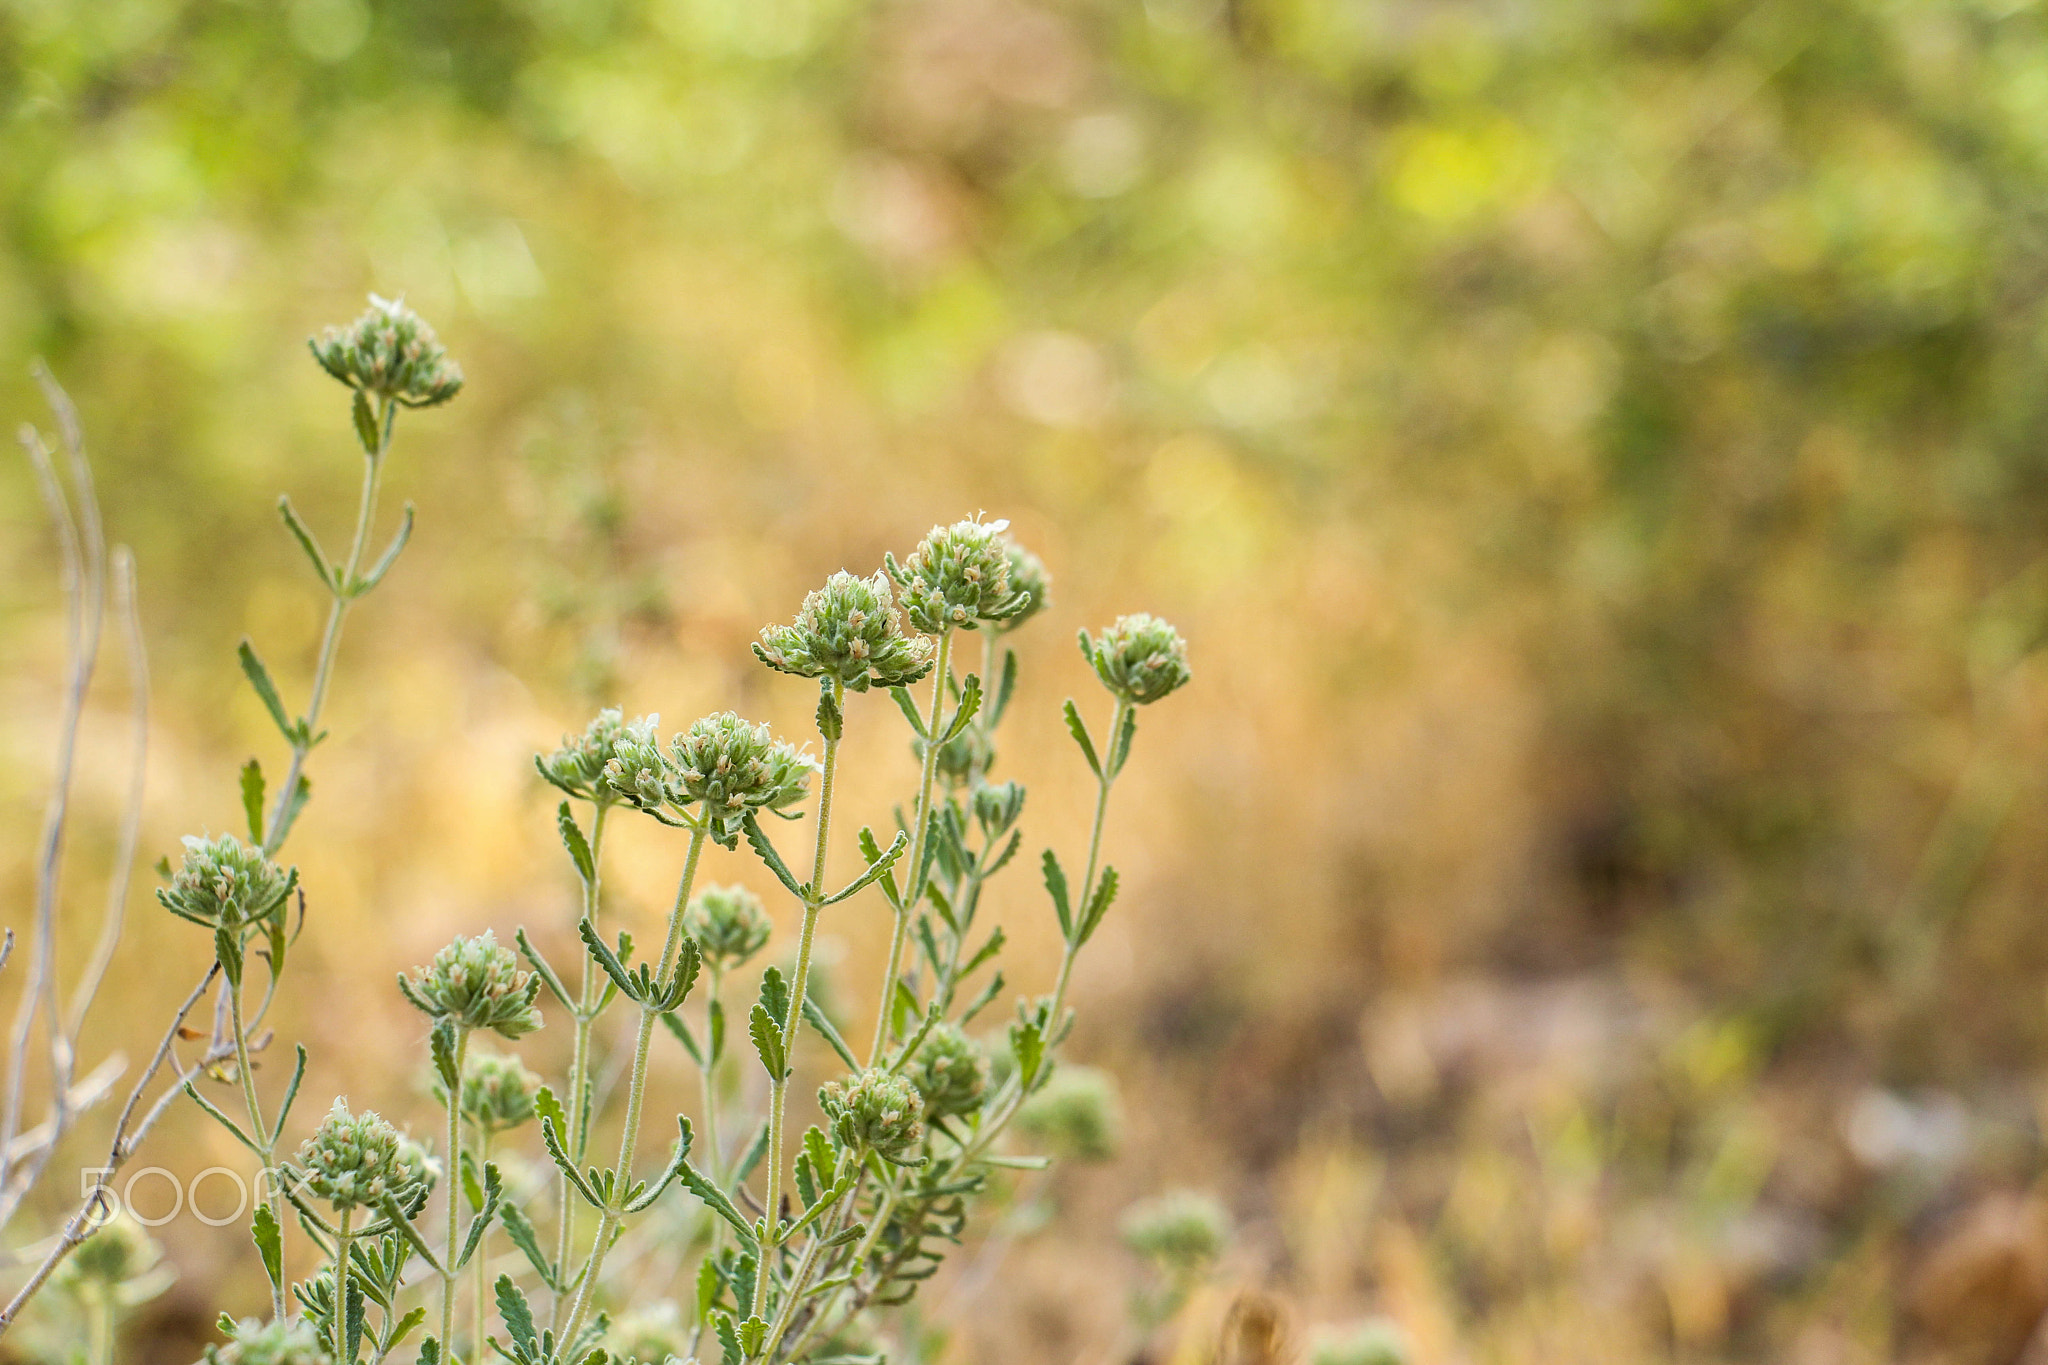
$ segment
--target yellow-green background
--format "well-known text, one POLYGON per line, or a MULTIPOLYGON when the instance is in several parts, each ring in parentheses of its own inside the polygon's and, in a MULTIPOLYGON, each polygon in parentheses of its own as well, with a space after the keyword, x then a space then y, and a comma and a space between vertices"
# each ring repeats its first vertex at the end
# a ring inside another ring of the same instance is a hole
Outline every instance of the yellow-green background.
MULTIPOLYGON (((1123 1078, 1129 1132, 1117 1162, 1053 1179, 1060 1216, 949 1314, 955 1361, 1110 1361, 1135 1272, 1113 1230, 1124 1202, 1174 1184, 1214 1189, 1240 1221, 1238 1245, 1170 1348, 1203 1360, 1235 1295, 1269 1295, 1293 1339, 1379 1311, 1403 1322, 1425 1362, 2013 1360, 2048 1296, 2041 1137, 2048 586, 2048 14, 2026 0, 1148 0, 285 0, 5 0, 0 5, 0 413, 42 421, 27 363, 45 356, 84 409, 112 536, 135 547, 156 687, 145 859, 236 820, 235 766, 279 747, 232 661, 246 632, 301 698, 320 604, 270 506, 286 490, 331 544, 345 537, 356 475, 343 394, 304 354, 307 333, 399 293, 437 324, 471 381, 452 407, 402 420, 386 505, 418 503, 413 548, 351 623, 310 809, 294 841, 311 915, 279 1035, 312 1047, 310 1094, 416 1113, 419 1029, 390 982, 458 930, 535 925, 565 955, 573 887, 526 757, 608 701, 678 722, 729 705, 801 733, 810 696, 750 661, 745 643, 832 568, 869 569, 940 519, 1005 515, 1054 572, 1003 766, 1032 782, 1031 836, 1074 846, 1087 786, 1055 718, 1068 692, 1105 713, 1072 631, 1149 608, 1188 634, 1197 682, 1148 713, 1109 837, 1127 892, 1079 974, 1076 1053, 1123 1078)), ((52 539, 20 458, 0 466, 0 886, 19 925, 52 747, 62 633, 52 539)), ((144 1047, 208 946, 150 906, 145 883, 91 1049, 144 1047)), ((214 1310, 258 1302, 240 1235, 181 1220, 166 1229, 184 1277, 149 1318, 165 1360, 187 1360, 214 1310)), ((66 910, 83 952, 121 784, 121 670, 110 656, 84 760, 66 910)), ((892 706, 866 699, 849 721, 859 817, 880 825, 913 773, 892 706)), ((656 916, 678 851, 650 827, 621 840, 616 914, 656 916)), ((1052 968, 1051 916, 1024 866, 998 901, 1028 990, 1052 968)), ((834 913, 835 997, 862 999, 883 918, 865 901, 834 913)), ((185 1113, 150 1151, 179 1170, 237 1158, 185 1113)))

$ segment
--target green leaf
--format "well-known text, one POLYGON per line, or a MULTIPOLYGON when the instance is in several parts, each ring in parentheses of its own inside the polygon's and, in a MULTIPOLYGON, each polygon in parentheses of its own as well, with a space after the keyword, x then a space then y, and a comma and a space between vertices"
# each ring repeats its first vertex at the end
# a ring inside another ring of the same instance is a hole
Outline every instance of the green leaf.
POLYGON ((891 1035, 897 1037, 903 1036, 910 1019, 918 1017, 922 1013, 915 995, 905 981, 900 976, 894 983, 891 1008, 891 1035))
POLYGON ((251 843, 260 848, 263 842, 265 782, 259 761, 252 757, 240 771, 240 791, 251 843))
POLYGON ((788 1018, 790 994, 790 989, 779 968, 771 967, 764 970, 760 987, 759 1003, 766 1008, 773 1020, 780 1022, 788 1018))
POLYGON ((512 1242, 528 1259, 546 1286, 552 1290, 559 1289, 555 1270, 542 1252, 538 1241, 537 1230, 514 1201, 506 1201, 499 1210, 498 1220, 512 1242))
POLYGON ((878 857, 871 859, 863 873, 841 890, 826 898, 821 904, 828 905, 840 902, 849 898, 887 874, 908 848, 910 841, 907 835, 899 831, 891 846, 878 857))
POLYGON ((742 1347, 748 1356, 759 1354, 765 1341, 768 1324, 759 1317, 750 1317, 739 1326, 739 1335, 742 1347))
POLYGON ((1043 852, 1043 872, 1045 885, 1053 901, 1063 939, 1071 943, 1073 937, 1068 882, 1054 852, 1049 848, 1043 852))
POLYGON ((530 1307, 524 1295, 509 1275, 500 1275, 495 1284, 495 1296, 500 1317, 515 1346, 530 1355, 538 1353, 539 1343, 530 1307))
POLYGON ((308 1062, 308 1056, 304 1045, 295 1045, 296 1057, 294 1073, 281 1100, 272 1135, 273 1139, 282 1133, 305 1076, 308 1062))
MULTIPOLYGON (((864 826, 860 829, 857 842, 864 859, 871 866, 883 856, 872 828, 864 826)), ((883 892, 891 907, 900 911, 902 907, 902 900, 892 871, 884 869, 880 881, 883 892)))
POLYGON ((263 1266, 273 1287, 281 1287, 283 1283, 281 1230, 275 1215, 269 1205, 259 1201, 252 1216, 251 1234, 263 1266))
POLYGON ((281 518, 314 567, 317 576, 330 592, 339 591, 336 574, 310 530, 298 516, 288 497, 281 495, 277 505, 281 518))
POLYGON ((706 1059, 688 1025, 681 1017, 671 1010, 661 1013, 660 1018, 662 1022, 681 1044, 693 1061, 701 1068, 706 1065, 706 1059))
POLYGON ((1086 944, 1104 918, 1117 893, 1119 880, 1116 870, 1112 867, 1105 867, 1083 917, 1076 940, 1076 947, 1086 944))
POLYGON ((1121 707, 1122 721, 1113 742, 1108 774, 1111 779, 1118 775, 1128 759, 1136 729, 1137 707, 1126 704, 1121 707))
POLYGON ((558 1131, 568 1131, 567 1116, 558 1099, 551 1088, 544 1085, 537 1091, 535 1101, 535 1111, 538 1116, 545 1119, 552 1119, 555 1123, 558 1131))
POLYGON ((743 827, 748 843, 769 869, 791 894, 801 899, 808 899, 807 890, 798 883, 774 848, 752 811, 744 817, 743 827))
POLYGON ((678 1170, 677 1179, 699 1197, 711 1210, 737 1229, 746 1243, 755 1240, 754 1231, 723 1191, 685 1160, 678 1170))
MULTIPOLYGON (((743 1365, 744 1357, 736 1326, 730 1316, 722 1311, 713 1315, 714 1329, 722 1348, 722 1365, 743 1365)), ((751 1239, 752 1234, 749 1228, 746 1235, 751 1239)))
POLYGON ((529 963, 548 989, 562 1005, 574 1011, 578 1006, 558 976, 532 943, 522 926, 515 934, 515 942, 521 954, 529 963))
POLYGON ((215 946, 216 956, 230 985, 239 987, 243 975, 244 957, 239 931, 224 925, 215 929, 215 946))
POLYGON ((990 937, 980 949, 976 951, 960 969, 954 980, 963 980, 970 975, 979 967, 999 953, 1006 943, 1005 931, 999 924, 992 932, 990 937))
POLYGON ((710 1064, 715 1066, 724 1056, 726 1029, 726 1015, 721 1001, 714 998, 707 1009, 708 1035, 707 1044, 710 1064))
MULTIPOLYGON (((418 1359, 418 1365, 441 1365, 441 1350, 438 1341, 430 1336, 423 1341, 420 1355, 418 1359)), ((494 1338, 491 1343, 496 1346, 494 1338)))
POLYGON ((837 1163, 835 1149, 822 1129, 814 1125, 807 1128, 802 1139, 803 1150, 810 1157, 813 1168, 821 1180, 829 1182, 833 1179, 837 1163))
POLYGON ((370 570, 349 586, 349 597, 359 598, 375 588, 387 573, 409 541, 414 525, 415 510, 412 503, 408 502, 403 507, 401 524, 392 541, 370 570))
MULTIPOLYGON (((460 1256, 455 1260, 453 1268, 458 1269, 466 1265, 476 1253, 486 1232, 503 1204, 503 1188, 502 1179, 495 1163, 485 1163, 483 1187, 476 1194, 479 1210, 469 1227, 460 1256)), ((466 1179, 473 1179, 465 1170, 466 1179)))
POLYGON ((730 1184, 736 1189, 748 1181, 766 1152, 769 1130, 768 1121, 764 1118, 757 1124, 752 1139, 729 1175, 730 1184))
POLYGON ((1013 1053, 1017 1062, 1021 1092, 1028 1094, 1041 1066, 1044 1055, 1044 1036, 1037 1023, 1020 1023, 1011 1025, 1009 1033, 1013 1053))
POLYGON ((417 1306, 398 1319, 389 1331, 381 1349, 385 1358, 426 1322, 427 1310, 425 1306, 417 1306))
POLYGON ((1003 1168, 1034 1171, 1047 1169, 1051 1164, 1050 1158, 1043 1156, 1014 1156, 993 1154, 983 1156, 978 1159, 984 1164, 1003 1168))
POLYGON ((310 797, 311 785, 310 779, 301 774, 291 797, 270 833, 268 847, 272 852, 281 847, 310 797))
POLYGON ((639 999, 638 987, 619 958, 600 936, 589 917, 579 920, 578 930, 591 956, 622 993, 635 1000, 639 999))
POLYGON ((749 1032, 764 1067, 773 1081, 780 1082, 788 1073, 780 1028, 763 1004, 755 1003, 749 1017, 749 1032))
POLYGON ((370 403, 364 392, 358 388, 355 392, 352 407, 352 419, 357 436, 366 454, 374 457, 380 453, 381 444, 378 424, 370 403))
POLYGON ((452 1020, 444 1017, 436 1022, 430 1035, 430 1048, 435 1069, 448 1095, 448 1103, 452 1105, 459 1103, 459 1073, 455 1057, 457 1046, 456 1027, 452 1020))
POLYGON ((245 638, 238 644, 238 655, 243 671, 276 725, 288 742, 299 743, 303 727, 295 726, 289 719, 277 690, 265 666, 255 652, 249 640, 245 638))
POLYGON ((928 814, 925 837, 919 862, 906 886, 905 898, 907 904, 914 905, 924 896, 932 865, 938 852, 940 816, 935 808, 928 814))
POLYGON ((820 679, 820 697, 815 716, 817 728, 822 738, 829 742, 835 742, 843 736, 843 712, 834 694, 834 685, 830 679, 820 679))
POLYGON ((916 703, 907 689, 899 686, 890 689, 891 696, 919 739, 929 738, 924 722, 917 709, 916 703))
POLYGON ((1064 714, 1067 726, 1081 750, 1091 770, 1098 778, 1102 777, 1103 771, 1094 745, 1076 704, 1071 698, 1064 703, 1064 714))
POLYGON ((584 1174, 578 1171, 564 1148, 553 1119, 549 1117, 542 1117, 541 1128, 543 1143, 551 1158, 583 1198, 595 1208, 603 1209, 606 1205, 589 1183, 584 1174))
POLYGON ((672 1149, 670 1160, 656 1179, 647 1185, 643 1193, 628 1200, 624 1212, 632 1213, 639 1212, 652 1205, 668 1186, 680 1177, 693 1141, 691 1125, 687 1117, 678 1115, 679 1137, 672 1149))
POLYGON ((364 1298, 361 1285, 352 1265, 345 1268, 347 1273, 342 1276, 344 1290, 343 1301, 345 1336, 345 1360, 352 1363, 358 1359, 363 1334, 364 1316, 364 1298))
POLYGON ((995 856, 982 870, 980 875, 984 882, 991 878, 1001 871, 1015 855, 1021 846, 1022 830, 1015 830, 1001 853, 995 856))
POLYGON ((976 673, 968 673, 964 679, 960 703, 947 729, 941 742, 949 742, 959 736, 971 722, 981 707, 983 696, 981 680, 976 673))
POLYGON ((593 881, 595 876, 595 864, 589 843, 574 818, 568 801, 564 800, 558 807, 557 822, 561 839, 582 879, 586 883, 593 881))
POLYGON ((862 1068, 842 1036, 820 1009, 815 1000, 807 996, 803 1005, 803 1015, 848 1067, 856 1071, 862 1068))
POLYGON ((1005 648, 1001 676, 994 697, 988 724, 991 730, 1000 724, 1013 695, 1018 673, 1018 664, 1016 651, 1005 648))
POLYGON ((905 1042, 896 1059, 888 1068, 892 1073, 897 1072, 914 1057, 916 1051, 942 1017, 942 1003, 937 999, 933 999, 917 1031, 905 1042))
POLYGON ((990 982, 963 1010, 957 1022, 963 1027, 969 1023, 999 995, 1005 983, 1004 974, 999 970, 993 977, 990 982))

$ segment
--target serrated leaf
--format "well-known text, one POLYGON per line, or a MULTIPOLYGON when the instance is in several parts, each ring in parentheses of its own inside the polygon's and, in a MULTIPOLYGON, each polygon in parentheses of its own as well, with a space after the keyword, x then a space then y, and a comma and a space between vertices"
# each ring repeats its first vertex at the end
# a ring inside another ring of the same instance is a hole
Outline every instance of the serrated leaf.
POLYGON ((973 954, 957 973, 955 980, 963 980, 987 961, 1000 953, 1006 942, 1005 930, 998 924, 983 946, 973 954))
POLYGON ((1064 703, 1063 712, 1068 730, 1080 748, 1092 772, 1100 779, 1103 771, 1095 747, 1077 706, 1071 698, 1064 703))
POLYGON ((751 1316, 739 1326, 739 1338, 744 1351, 750 1356, 759 1353, 765 1341, 768 1325, 762 1318, 751 1316))
POLYGON ((555 1270, 540 1248, 537 1231, 515 1201, 505 1201, 499 1211, 498 1220, 517 1249, 523 1253, 548 1288, 555 1291, 559 1288, 555 1270))
POLYGON ((259 761, 252 757, 240 771, 240 793, 252 845, 261 848, 263 841, 265 782, 259 761))
POLYGON ((281 847, 310 797, 311 783, 308 777, 301 775, 289 800, 270 831, 266 844, 266 851, 274 852, 281 847))
POLYGON ((584 1174, 578 1170, 566 1151, 552 1117, 542 1117, 541 1130, 543 1143, 553 1161, 582 1197, 595 1208, 604 1209, 605 1202, 591 1185, 584 1174))
POLYGON ((416 1306, 399 1318, 388 1333, 383 1349, 385 1356, 403 1344, 404 1340, 425 1323, 428 1310, 423 1306, 416 1306))
POLYGON ((299 738, 299 730, 289 719, 275 685, 265 666, 255 652, 251 643, 245 638, 238 644, 238 656, 243 671, 276 725, 287 741, 296 743, 299 738))
POLYGON ((435 1070, 448 1096, 448 1104, 456 1104, 459 1099, 459 1072, 455 1056, 457 1043, 455 1024, 445 1017, 436 1022, 430 1034, 430 1050, 435 1070))
POLYGON ((577 1003, 550 965, 535 947, 522 927, 515 932, 515 942, 521 955, 525 958, 550 992, 564 1006, 574 1011, 577 1007, 577 1003))
POLYGON ((677 1180, 693 1192, 715 1213, 724 1219, 739 1232, 745 1241, 755 1240, 754 1231, 723 1191, 685 1160, 677 1172, 677 1180))
POLYGON ((264 1269, 274 1287, 282 1287, 283 1283, 281 1229, 269 1204, 258 1201, 252 1216, 251 1234, 264 1269))
POLYGON ((239 931, 224 925, 215 929, 215 951, 224 975, 230 984, 238 987, 242 979, 244 966, 244 956, 239 931))
POLYGON ((359 388, 354 394, 351 413, 356 434, 366 454, 374 457, 380 453, 381 445, 379 427, 368 398, 359 388))
POLYGON ((345 1360, 352 1363, 358 1359, 363 1333, 365 1305, 362 1287, 351 1264, 341 1277, 343 1285, 343 1297, 345 1360))
POLYGON ((690 1057, 700 1068, 706 1065, 705 1057, 688 1025, 681 1017, 671 1010, 663 1012, 660 1016, 662 1022, 681 1044, 690 1057))
POLYGON ((765 1007, 773 1020, 782 1021, 787 1019, 790 999, 790 988, 779 968, 771 966, 764 970, 760 986, 759 1003, 765 1007))
POLYGON ((918 712, 915 702, 908 690, 899 686, 890 689, 890 695, 920 740, 928 738, 928 733, 923 719, 918 712))
POLYGON ((751 810, 743 819, 743 830, 750 846, 771 872, 798 899, 807 899, 806 889, 798 883, 771 843, 751 810))
POLYGON ((1018 673, 1018 661, 1016 651, 1005 648, 1001 677, 997 686, 990 712, 989 727, 991 731, 1000 724, 1013 695, 1018 673))
POLYGON ((537 1091, 535 1101, 536 1114, 541 1118, 553 1120, 557 1126, 558 1131, 568 1131, 567 1115, 551 1087, 543 1085, 537 1091))
POLYGON ((611 946, 605 943, 588 916, 579 921, 578 930, 588 952, 623 995, 639 1000, 639 987, 611 946))
POLYGON ((1118 875, 1114 867, 1105 867, 1084 915, 1076 940, 1076 946, 1084 945, 1099 926, 1115 898, 1119 883, 1118 875))
POLYGON ((1108 775, 1112 779, 1118 775, 1128 759, 1137 726, 1137 707, 1124 703, 1120 708, 1122 712, 1122 721, 1113 740, 1108 775))
MULTIPOLYGON (((882 855, 878 842, 871 828, 864 826, 860 829, 857 841, 864 860, 871 865, 878 861, 882 855)), ((892 870, 885 869, 880 879, 882 890, 891 907, 900 911, 902 907, 902 902, 892 870)))
POLYGON ((557 812, 557 824, 561 839, 583 881, 589 883, 595 878, 595 864, 589 843, 574 818, 568 801, 564 800, 559 806, 557 812))
POLYGON ((877 857, 869 859, 867 868, 852 882, 820 903, 828 905, 844 901, 887 874, 908 848, 910 843, 909 837, 900 831, 889 848, 877 857))
POLYGON ((301 520, 287 497, 281 495, 277 505, 281 518, 310 561, 322 583, 331 593, 339 590, 334 570, 310 530, 301 520))
POLYGON ((816 726, 822 738, 829 742, 837 742, 843 735, 843 712, 834 694, 833 683, 828 679, 820 679, 820 697, 815 714, 816 726))
POLYGON ((999 995, 1005 983, 1004 974, 999 970, 984 989, 976 996, 962 1012, 957 1022, 963 1027, 969 1023, 999 995))
POLYGON ((1021 1092, 1028 1093, 1042 1063, 1044 1054, 1044 1037, 1036 1023, 1020 1023, 1011 1025, 1009 1033, 1013 1054, 1017 1062, 1021 1092))
POLYGON ((979 675, 971 672, 966 675, 962 688, 960 702, 941 742, 946 743, 956 738, 966 729, 980 709, 983 698, 982 684, 979 675))
POLYGON ((1072 941, 1072 917, 1067 880, 1054 852, 1049 848, 1044 851, 1042 861, 1044 884, 1054 904, 1063 940, 1072 941))
POLYGON ((501 1320, 516 1347, 530 1355, 538 1353, 539 1343, 530 1307, 526 1298, 508 1274, 501 1275, 495 1283, 495 1297, 501 1320))
POLYGON ((736 1326, 730 1316, 722 1312, 713 1314, 714 1331, 720 1342, 722 1350, 722 1365, 743 1365, 744 1357, 736 1326))
POLYGON ((824 1014, 815 1000, 807 995, 803 1005, 803 1015, 849 1068, 858 1071, 861 1067, 844 1038, 824 1014))
POLYGON ((780 1082, 788 1073, 780 1029, 763 1004, 755 1003, 749 1015, 749 1033, 764 1067, 773 1081, 780 1082))

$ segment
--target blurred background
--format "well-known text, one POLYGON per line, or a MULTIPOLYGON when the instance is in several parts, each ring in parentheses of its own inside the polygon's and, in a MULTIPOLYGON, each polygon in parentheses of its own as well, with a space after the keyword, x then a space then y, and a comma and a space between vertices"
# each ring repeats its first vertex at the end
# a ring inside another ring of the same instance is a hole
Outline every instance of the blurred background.
MULTIPOLYGON (((1119 1151, 1019 1191, 1028 1218, 923 1307, 932 1357, 961 1362, 1293 1360, 1318 1331, 1389 1317, 1425 1362, 2045 1360, 2048 786, 2048 11, 2028 0, 885 0, 0 0, 0 413, 49 425, 27 367, 43 356, 83 408, 110 532, 138 555, 156 721, 141 862, 239 821, 235 768, 280 747, 233 661, 245 633, 302 698, 324 606, 271 508, 284 490, 332 546, 346 537, 358 473, 344 395, 305 355, 307 334, 399 294, 434 322, 471 381, 452 406, 401 420, 382 530, 416 502, 413 547, 350 624, 310 806, 293 840, 311 915, 278 1033, 312 1048, 309 1095, 419 1114, 420 1025, 390 984, 458 930, 529 925, 566 955, 576 890, 528 756, 609 703, 678 723, 729 705, 803 734, 810 692, 755 665, 745 645, 833 568, 870 569, 939 520, 1006 515, 1055 575, 1055 606, 1021 636, 1026 673, 1000 769, 1032 784, 1032 843, 1083 840, 1087 781, 1056 720, 1065 695, 1107 716, 1072 632, 1142 608, 1188 635, 1197 682, 1147 713, 1109 832, 1127 892, 1078 972, 1075 1058, 1112 1071, 1124 1093, 1119 1151), (1126 1312, 1146 1273, 1117 1237, 1124 1206, 1173 1186, 1212 1191, 1236 1222, 1233 1244, 1175 1324, 1140 1346, 1126 1312)), ((0 468, 0 885, 21 924, 56 728, 63 639, 55 545, 24 459, 0 468)), ((181 1217, 161 1229, 182 1279, 146 1311, 135 1360, 189 1361, 216 1311, 262 1302, 243 1232, 181 1217)), ((87 1054, 146 1049, 209 949, 150 903, 147 873, 87 1054)), ((88 945, 122 789, 123 672, 110 654, 88 733, 66 893, 72 963, 88 945)), ((849 723, 853 807, 880 826, 916 773, 892 706, 860 699, 849 723)), ((680 854, 651 824, 617 840, 614 914, 658 916, 680 854)), ((1057 936, 1028 871, 998 897, 1018 990, 1045 990, 1057 936)), ((884 912, 862 900, 828 923, 829 990, 864 999, 884 912)), ((239 1161, 222 1135, 182 1108, 145 1155, 179 1172, 239 1161)), ((762 882, 737 855, 709 875, 762 882)))

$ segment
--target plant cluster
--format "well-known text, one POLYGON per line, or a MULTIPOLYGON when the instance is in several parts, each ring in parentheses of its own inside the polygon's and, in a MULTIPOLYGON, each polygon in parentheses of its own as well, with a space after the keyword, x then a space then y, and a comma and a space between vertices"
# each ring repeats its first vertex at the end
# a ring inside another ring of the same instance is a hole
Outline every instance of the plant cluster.
MULTIPOLYGON (((1015 1151, 1013 1132, 1087 1158, 1115 1141, 1115 1098, 1100 1074, 1060 1066, 1073 964, 1115 902, 1119 877, 1102 856, 1109 797, 1130 756, 1140 711, 1188 681, 1185 643, 1170 626, 1142 614, 1081 637, 1081 652, 1111 695, 1107 728, 1094 732, 1071 699, 1064 720, 1096 785, 1092 827, 1077 879, 1051 848, 1037 862, 1065 947, 1049 993, 1018 1001, 1006 1026, 987 1023, 1005 988, 1003 927, 986 923, 984 893, 1023 848, 1024 787, 994 778, 996 732, 1015 694, 1020 658, 1007 640, 1046 604, 1048 575, 1001 521, 971 519, 933 529, 910 553, 867 576, 836 572, 753 648, 769 669, 816 683, 817 756, 728 711, 675 731, 607 709, 535 764, 560 795, 554 824, 581 890, 571 924, 581 960, 563 971, 530 935, 459 937, 397 985, 427 1020, 427 1059, 445 1118, 432 1150, 342 1099, 293 1153, 283 1137, 307 1068, 304 1048, 274 1105, 258 1092, 251 1057, 303 915, 292 915, 299 875, 277 857, 311 786, 304 775, 348 606, 384 578, 412 523, 367 572, 363 558, 397 409, 446 402, 462 380, 427 326, 402 305, 376 300, 365 318, 312 343, 321 367, 350 388, 366 478, 351 554, 332 563, 287 502, 282 514, 333 602, 306 711, 294 718, 251 645, 241 648, 242 667, 290 749, 285 779, 273 799, 255 759, 241 774, 249 836, 193 837, 158 897, 168 910, 210 932, 222 1023, 205 1062, 181 1069, 176 1084, 248 1149, 266 1180, 250 1233, 272 1291, 268 1318, 224 1322, 208 1362, 481 1362, 494 1354, 519 1365, 880 1361, 885 1315, 934 1273, 1001 1171, 1043 1169, 1049 1157, 1015 1151), (886 690, 918 764, 915 786, 890 821, 859 825, 853 875, 833 877, 841 756, 851 693, 886 690), (608 828, 635 814, 677 831, 680 874, 661 932, 644 943, 618 928, 602 892, 608 828), (862 896, 885 913, 888 947, 864 1049, 820 1005, 813 986, 815 936, 824 915, 857 926, 862 896), (791 967, 754 967, 773 936, 768 909, 742 886, 698 886, 709 844, 757 861, 790 899, 797 927, 791 967), (543 1077, 518 1056, 477 1046, 486 1034, 507 1045, 543 1027, 549 1014, 572 1032, 566 1074, 543 1077), (612 1268, 658 1251, 695 1257, 667 1292, 639 1302, 612 1268), (696 1069, 700 1109, 659 1120, 647 1113, 652 1071, 684 1066, 696 1069), (800 1060, 831 1075, 816 1093, 822 1121, 797 1133, 790 1102, 800 1060), (770 828, 810 804, 808 864, 786 858, 770 828), (742 1070, 759 1065, 766 1087, 761 1113, 729 1112, 742 1070), (630 1046, 607 1057, 601 1021, 617 1011, 630 1022, 630 1046), (600 1077, 623 1075, 623 1106, 611 1105, 600 1077), (642 1158, 659 1131, 672 1135, 658 1164, 642 1158), (200 1082, 232 1088, 235 1103, 216 1104, 200 1082), (980 638, 980 669, 965 668, 968 637, 980 638), (246 1000, 261 962, 262 995, 246 1000)), ((89 1217, 50 1268, 94 1235, 89 1217)))

